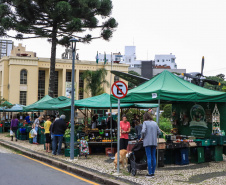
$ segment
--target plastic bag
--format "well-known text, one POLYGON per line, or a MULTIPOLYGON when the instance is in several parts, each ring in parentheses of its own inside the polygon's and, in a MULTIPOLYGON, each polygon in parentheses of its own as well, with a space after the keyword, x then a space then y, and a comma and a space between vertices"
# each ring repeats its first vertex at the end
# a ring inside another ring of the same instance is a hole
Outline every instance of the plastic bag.
POLYGON ((13 136, 14 134, 12 130, 10 130, 10 136, 13 136))
POLYGON ((37 134, 36 130, 34 129, 33 128, 30 132, 30 134, 32 138, 36 136, 37 134))

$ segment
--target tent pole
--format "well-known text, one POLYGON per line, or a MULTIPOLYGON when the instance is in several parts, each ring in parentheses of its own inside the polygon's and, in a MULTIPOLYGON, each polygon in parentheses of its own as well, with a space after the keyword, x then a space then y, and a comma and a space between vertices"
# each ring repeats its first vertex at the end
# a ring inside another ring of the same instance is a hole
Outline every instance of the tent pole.
MULTIPOLYGON (((157 114, 157 122, 159 128, 160 116, 160 99, 158 99, 158 103, 157 114)), ((159 134, 158 136, 157 149, 157 159, 156 163, 157 165, 156 165, 158 169, 158 164, 159 153, 158 146, 159 138, 159 134)))

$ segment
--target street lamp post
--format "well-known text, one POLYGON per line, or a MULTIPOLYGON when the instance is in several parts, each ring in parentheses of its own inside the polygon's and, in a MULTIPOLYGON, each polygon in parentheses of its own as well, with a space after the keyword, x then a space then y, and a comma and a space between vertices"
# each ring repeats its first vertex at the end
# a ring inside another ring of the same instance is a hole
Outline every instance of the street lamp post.
POLYGON ((71 103, 71 127, 70 144, 70 159, 73 160, 74 158, 74 136, 75 138, 74 133, 74 98, 75 100, 74 96, 75 92, 74 93, 75 89, 74 84, 75 78, 74 80, 75 76, 75 58, 76 46, 76 42, 78 42, 78 40, 74 38, 73 38, 69 40, 71 41, 70 42, 72 47, 72 86, 71 103))

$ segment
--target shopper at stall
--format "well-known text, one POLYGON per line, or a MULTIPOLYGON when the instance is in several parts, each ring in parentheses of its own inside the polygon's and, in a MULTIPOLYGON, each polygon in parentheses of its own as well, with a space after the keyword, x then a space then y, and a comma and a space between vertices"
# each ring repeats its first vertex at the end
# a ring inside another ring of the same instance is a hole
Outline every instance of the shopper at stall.
POLYGON ((127 119, 126 115, 123 115, 122 120, 121 122, 120 120, 120 150, 125 149, 127 149, 128 144, 129 136, 128 137, 130 130, 130 124, 127 120, 127 119))
MULTIPOLYGON (((36 130, 36 132, 38 132, 38 128, 42 128, 40 124, 43 120, 43 117, 41 116, 38 117, 40 118, 35 119, 34 124, 33 122, 32 128, 36 130)), ((35 137, 33 139, 33 144, 38 144, 37 141, 37 135, 35 135, 35 137)))
POLYGON ((111 124, 112 124, 112 129, 115 129, 117 127, 117 123, 113 118, 111 115, 111 113, 108 114, 107 123, 107 128, 110 129, 111 129, 111 124), (112 122, 112 123, 111 123, 111 122, 112 122))
MULTIPOLYGON (((12 120, 11 121, 10 131, 11 129, 15 134, 16 142, 17 140, 17 132, 19 121, 20 120, 18 120, 16 115, 14 115, 12 120)), ((11 136, 11 141, 13 141, 13 136, 11 136)))
POLYGON ((138 121, 136 121, 135 124, 135 131, 137 135, 137 136, 138 141, 141 137, 142 126, 144 126, 138 121))
POLYGON ((52 127, 53 137, 53 147, 52 145, 53 149, 52 154, 55 155, 60 155, 61 153, 61 149, 63 138, 63 136, 67 127, 66 125, 65 118, 66 118, 65 115, 61 115, 59 119, 55 121, 52 127), (58 142, 58 149, 56 152, 57 144, 58 142))
POLYGON ((92 119, 92 129, 98 128, 97 127, 97 120, 98 116, 94 115, 92 119))
POLYGON ((50 148, 51 138, 50 133, 51 119, 48 115, 47 118, 47 119, 45 123, 44 124, 45 133, 46 143, 45 142, 46 148, 46 152, 50 153, 48 152, 50 152, 50 148))
POLYGON ((26 121, 29 125, 31 123, 29 114, 27 114, 25 118, 26 121))
POLYGON ((61 119, 57 116, 53 122, 52 123, 49 130, 50 132, 51 140, 53 140, 53 134, 52 129, 53 125, 56 120, 61 119))
POLYGON ((156 152, 157 142, 157 138, 160 133, 160 130, 156 122, 154 121, 153 120, 150 114, 148 112, 144 114, 143 119, 144 119, 143 126, 141 133, 141 139, 143 139, 143 145, 145 148, 147 158, 148 168, 148 173, 145 177, 150 178, 154 177, 156 165, 156 152))
POLYGON ((136 122, 139 120, 137 114, 133 114, 133 118, 131 123, 131 127, 134 128, 135 128, 136 122))

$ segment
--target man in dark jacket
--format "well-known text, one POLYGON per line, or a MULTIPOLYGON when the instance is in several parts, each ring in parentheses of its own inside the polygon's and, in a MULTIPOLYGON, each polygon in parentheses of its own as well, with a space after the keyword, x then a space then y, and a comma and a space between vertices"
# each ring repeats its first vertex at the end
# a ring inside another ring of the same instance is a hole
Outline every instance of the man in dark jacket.
POLYGON ((52 127, 53 139, 53 149, 52 154, 55 155, 60 155, 61 153, 61 149, 63 138, 63 136, 67 127, 66 125, 65 118, 66 118, 65 115, 61 115, 59 119, 55 121, 52 127), (56 149, 57 147, 57 142, 58 144, 58 149, 56 149))

